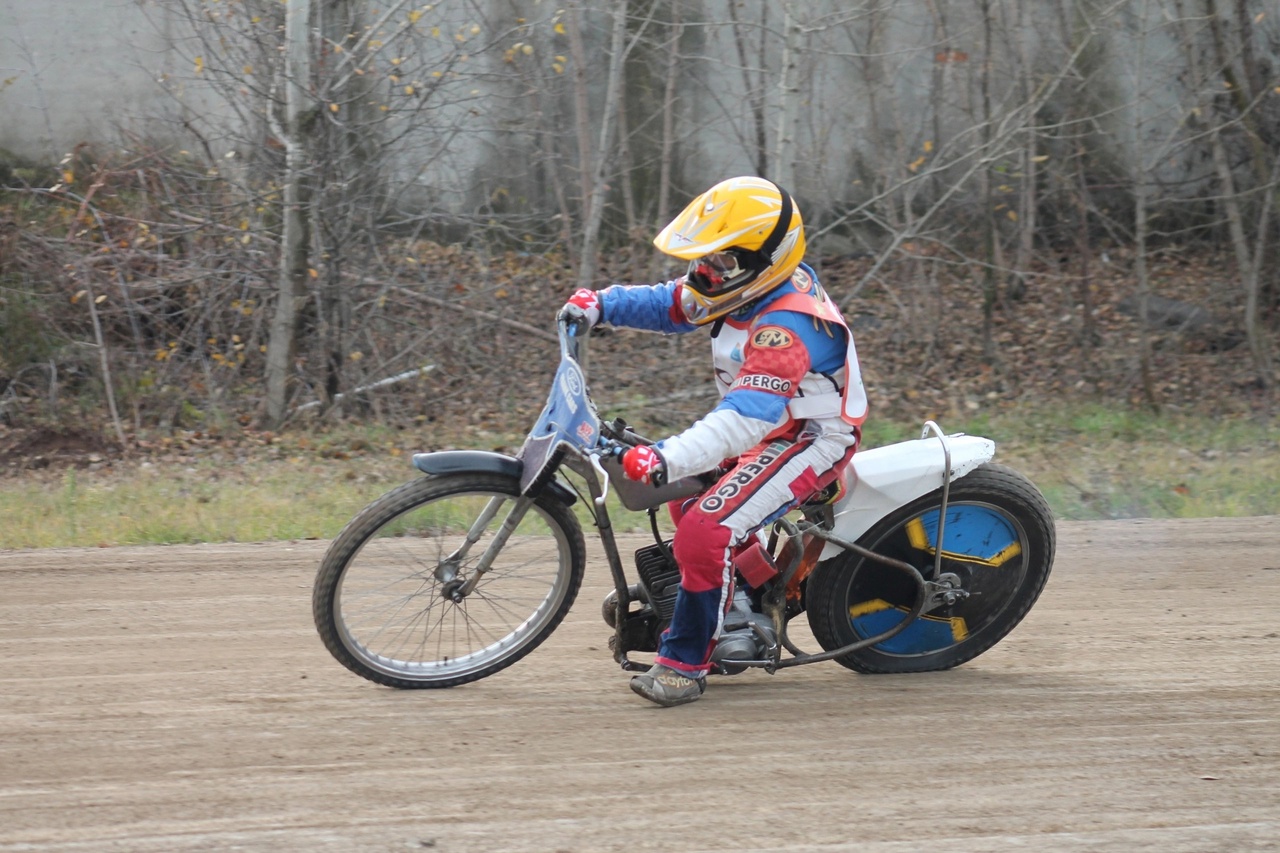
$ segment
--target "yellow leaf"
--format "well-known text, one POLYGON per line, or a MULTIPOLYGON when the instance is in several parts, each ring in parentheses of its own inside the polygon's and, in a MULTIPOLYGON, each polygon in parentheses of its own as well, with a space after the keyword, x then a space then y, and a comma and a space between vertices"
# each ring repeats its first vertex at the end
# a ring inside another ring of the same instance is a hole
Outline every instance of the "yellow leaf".
POLYGON ((1031 162, 1036 163, 1044 162, 1050 159, 1049 155, 1039 155, 1031 158, 1031 162))
POLYGON ((563 23, 557 22, 554 26, 554 32, 558 34, 565 34, 566 31, 563 23))
POLYGON ((1254 24, 1260 24, 1265 17, 1265 12, 1259 12, 1254 19, 1254 24))
POLYGON ((432 27, 431 34, 434 37, 439 37, 441 34, 439 27, 432 27))
POLYGON ((242 244, 246 244, 246 245, 250 243, 252 239, 252 235, 246 233, 241 239, 242 244))
POLYGON ((108 298, 106 294, 102 294, 94 299, 95 304, 100 304, 104 302, 108 298))
POLYGON ((1007 218, 1013 221, 1017 221, 1018 217, 1016 211, 1010 209, 1006 214, 1007 218))
POLYGON ((70 170, 64 170, 62 174, 62 179, 64 183, 68 184, 72 184, 74 181, 74 172, 70 170))
POLYGON ((412 23, 416 23, 421 17, 423 13, 419 10, 411 10, 408 14, 408 20, 412 23))
POLYGON ((204 64, 203 57, 197 56, 194 60, 195 73, 200 74, 204 71, 204 64))
POLYGON ((232 342, 235 343, 240 343, 241 339, 239 335, 237 334, 236 334, 232 336, 232 342))
POLYGON ((332 113, 336 113, 341 109, 337 103, 330 103, 329 108, 332 113))
POLYGON ((313 268, 309 268, 308 271, 309 277, 313 279, 317 279, 319 274, 317 270, 313 268))
POLYGON ((933 149, 933 145, 932 141, 926 140, 923 145, 923 149, 926 153, 930 153, 933 149))
POLYGON ((349 358, 353 361, 360 361, 363 357, 363 353, 359 351, 355 351, 350 353, 349 358))
POLYGON ((926 159, 923 155, 908 165, 908 169, 912 172, 916 172, 926 159))
POLYGON ((563 66, 559 63, 552 63, 552 69, 555 73, 559 74, 563 72, 563 66))
POLYGON ((76 303, 87 294, 87 290, 81 290, 71 297, 70 301, 74 304, 76 303))
POLYGON ((413 95, 415 91, 413 85, 408 85, 404 87, 404 91, 406 95, 413 95))
POLYGON ((253 65, 247 64, 243 66, 243 72, 247 75, 253 75, 253 65))

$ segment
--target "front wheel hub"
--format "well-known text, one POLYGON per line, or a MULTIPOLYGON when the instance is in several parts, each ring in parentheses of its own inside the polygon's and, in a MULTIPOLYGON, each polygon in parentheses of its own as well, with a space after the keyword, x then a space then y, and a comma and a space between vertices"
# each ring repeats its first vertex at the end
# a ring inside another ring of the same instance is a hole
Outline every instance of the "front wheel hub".
POLYGON ((451 600, 455 603, 461 603, 465 598, 462 591, 466 584, 465 578, 455 578, 442 585, 441 592, 441 597, 451 600))

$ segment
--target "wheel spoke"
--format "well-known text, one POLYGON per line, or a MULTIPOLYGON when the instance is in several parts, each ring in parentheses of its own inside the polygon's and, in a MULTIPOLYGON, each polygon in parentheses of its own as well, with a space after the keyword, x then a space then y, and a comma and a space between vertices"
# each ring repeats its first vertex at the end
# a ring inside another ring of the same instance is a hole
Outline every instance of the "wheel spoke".
POLYGON ((521 501, 520 517, 497 509, 511 504, 517 494, 514 481, 490 477, 504 489, 463 488, 429 480, 401 488, 416 493, 392 505, 350 549, 344 563, 333 568, 328 603, 321 596, 326 568, 317 581, 317 622, 324 637, 328 617, 336 643, 329 647, 348 666, 372 679, 401 686, 441 686, 475 679, 505 666, 537 645, 563 616, 580 583, 583 559, 580 528, 563 505, 521 501), (487 559, 488 570, 477 575, 476 564, 487 559))

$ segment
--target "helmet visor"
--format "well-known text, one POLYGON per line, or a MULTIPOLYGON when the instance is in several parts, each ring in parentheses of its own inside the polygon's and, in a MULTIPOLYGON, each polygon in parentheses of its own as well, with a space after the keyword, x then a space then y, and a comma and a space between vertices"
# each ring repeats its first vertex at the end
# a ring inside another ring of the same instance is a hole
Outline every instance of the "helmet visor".
POLYGON ((689 266, 686 280, 694 289, 706 296, 711 296, 726 292, 736 286, 740 277, 748 271, 742 264, 739 252, 731 250, 707 254, 691 261, 689 266))

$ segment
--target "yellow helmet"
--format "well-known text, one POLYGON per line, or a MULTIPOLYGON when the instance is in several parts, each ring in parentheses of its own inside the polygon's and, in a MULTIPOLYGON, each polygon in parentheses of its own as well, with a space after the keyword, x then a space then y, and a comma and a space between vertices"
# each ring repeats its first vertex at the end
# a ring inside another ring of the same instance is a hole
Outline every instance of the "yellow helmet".
POLYGON ((790 195, 769 180, 747 176, 722 181, 696 198, 654 238, 654 246, 665 253, 691 262, 679 295, 686 320, 697 325, 705 325, 763 296, 789 279, 804 256, 805 242, 802 218, 790 195))

